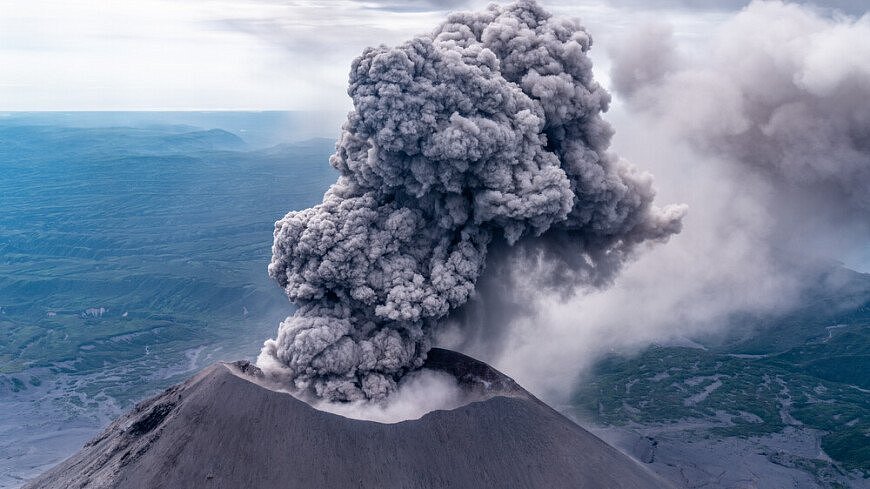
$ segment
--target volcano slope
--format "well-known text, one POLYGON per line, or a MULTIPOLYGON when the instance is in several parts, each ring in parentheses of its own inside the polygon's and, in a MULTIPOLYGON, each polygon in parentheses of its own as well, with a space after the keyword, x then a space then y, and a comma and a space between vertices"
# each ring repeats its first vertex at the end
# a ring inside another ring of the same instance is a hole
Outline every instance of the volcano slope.
POLYGON ((421 418, 389 424, 358 420, 320 411, 290 395, 263 387, 258 381, 263 373, 247 362, 212 365, 194 377, 135 407, 65 462, 27 484, 27 488, 384 488, 606 488, 659 488, 670 487, 646 469, 535 398, 507 376, 481 362, 450 350, 433 349, 424 367, 454 375, 460 386, 481 399, 456 409, 432 411, 421 418))

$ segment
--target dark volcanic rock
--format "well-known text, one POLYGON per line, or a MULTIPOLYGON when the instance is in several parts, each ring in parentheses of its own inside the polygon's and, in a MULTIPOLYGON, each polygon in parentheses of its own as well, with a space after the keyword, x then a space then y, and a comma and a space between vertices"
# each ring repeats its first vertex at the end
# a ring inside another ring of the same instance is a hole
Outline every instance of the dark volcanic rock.
POLYGON ((74 456, 30 483, 26 488, 342 488, 657 488, 670 487, 640 465, 530 395, 512 380, 485 364, 458 353, 434 349, 425 367, 453 374, 465 388, 483 394, 482 400, 448 411, 433 411, 419 419, 387 424, 350 419, 314 409, 303 401, 258 385, 259 369, 245 362, 212 365, 194 377, 141 404, 115 422, 74 456))

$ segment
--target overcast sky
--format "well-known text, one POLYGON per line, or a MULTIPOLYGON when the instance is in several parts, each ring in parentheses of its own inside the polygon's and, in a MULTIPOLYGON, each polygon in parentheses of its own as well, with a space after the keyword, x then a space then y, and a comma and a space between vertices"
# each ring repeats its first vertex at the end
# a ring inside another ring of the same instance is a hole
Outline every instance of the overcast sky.
MULTIPOLYGON (((188 0, 6 0, 0 14, 0 110, 253 109, 344 110, 350 106, 344 89, 350 62, 365 46, 382 43, 395 44, 415 33, 426 32, 444 16, 446 10, 485 6, 486 1, 374 1, 188 0)), ((593 32, 599 47, 594 54, 601 80, 607 84, 606 42, 635 25, 657 18, 673 25, 677 39, 701 38, 744 2, 740 0, 666 0, 655 2, 636 0, 594 0, 586 2, 555 0, 542 3, 555 13, 578 17, 593 32)), ((862 13, 862 0, 833 0, 823 4, 854 14, 862 13)))

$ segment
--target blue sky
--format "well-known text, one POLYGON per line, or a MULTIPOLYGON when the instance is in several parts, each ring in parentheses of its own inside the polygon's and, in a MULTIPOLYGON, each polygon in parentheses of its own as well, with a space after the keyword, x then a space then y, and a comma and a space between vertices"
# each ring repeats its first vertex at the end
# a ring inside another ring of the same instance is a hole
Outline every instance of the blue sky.
MULTIPOLYGON (((433 27, 449 9, 483 7, 487 1, 388 1, 170 0, 10 0, 0 12, 0 110, 86 110, 245 109, 342 110, 350 106, 344 89, 350 62, 365 46, 382 43, 393 44, 433 27)), ((605 45, 620 33, 650 19, 665 19, 673 25, 678 38, 688 40, 705 35, 731 11, 746 3, 741 0, 698 1, 680 0, 645 2, 638 0, 595 0, 584 2, 557 0, 542 2, 555 13, 577 17, 591 30, 600 46, 594 51, 600 77, 606 84, 607 61, 605 45)), ((826 4, 855 12, 861 2, 838 0, 826 4)))

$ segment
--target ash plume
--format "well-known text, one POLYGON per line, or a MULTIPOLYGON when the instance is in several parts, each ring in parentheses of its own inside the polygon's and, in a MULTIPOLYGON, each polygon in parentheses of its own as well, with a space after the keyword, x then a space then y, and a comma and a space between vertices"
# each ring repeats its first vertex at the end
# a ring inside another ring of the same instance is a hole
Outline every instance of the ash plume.
POLYGON ((451 14, 436 30, 395 47, 368 48, 352 64, 348 92, 354 103, 330 162, 341 174, 316 207, 289 213, 276 224, 270 274, 299 308, 280 325, 277 338, 266 342, 257 363, 269 370, 278 369, 295 387, 332 401, 383 399, 396 389, 399 378, 422 364, 438 325, 474 297, 477 281, 489 266, 497 275, 502 263, 535 263, 546 288, 606 284, 642 242, 665 240, 680 230, 684 206, 653 207, 652 178, 607 151, 613 130, 601 117, 611 98, 593 79, 588 52, 593 42, 586 30, 569 20, 554 18, 530 0, 503 7, 492 5, 483 12, 451 14))

